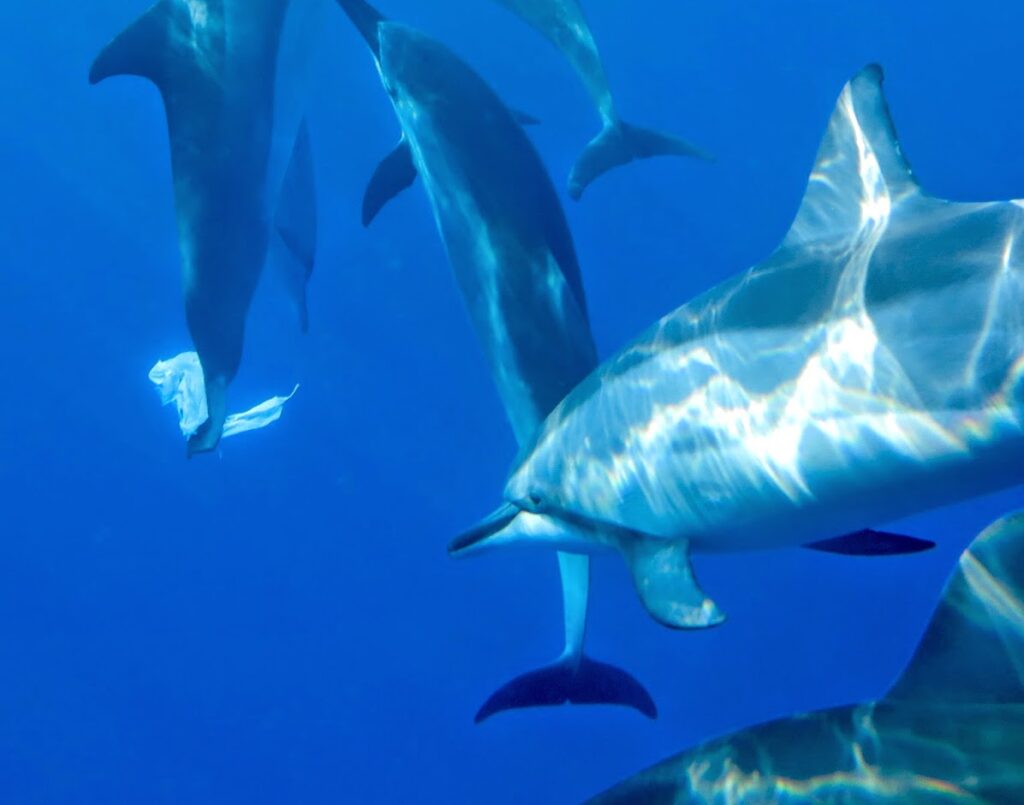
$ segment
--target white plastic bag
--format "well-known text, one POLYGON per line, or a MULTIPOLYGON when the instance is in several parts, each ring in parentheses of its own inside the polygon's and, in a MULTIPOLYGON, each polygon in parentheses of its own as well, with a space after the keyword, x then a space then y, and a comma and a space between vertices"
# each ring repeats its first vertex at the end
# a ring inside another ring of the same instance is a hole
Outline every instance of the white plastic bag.
MULTIPOLYGON (((164 361, 158 361, 149 372, 149 378, 158 388, 163 406, 175 403, 182 434, 188 439, 208 417, 202 368, 196 352, 186 352, 164 361)), ((292 398, 299 387, 298 383, 288 396, 275 396, 241 413, 229 415, 225 422, 222 438, 265 427, 280 418, 285 403, 292 398)))

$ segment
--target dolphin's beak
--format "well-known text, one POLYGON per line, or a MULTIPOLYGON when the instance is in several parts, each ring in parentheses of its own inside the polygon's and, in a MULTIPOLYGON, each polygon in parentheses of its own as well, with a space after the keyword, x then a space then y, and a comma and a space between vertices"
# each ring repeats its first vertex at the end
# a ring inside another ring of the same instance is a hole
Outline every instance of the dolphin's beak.
POLYGON ((339 5, 349 17, 359 32, 363 36, 375 57, 379 58, 380 52, 378 30, 378 25, 386 19, 374 8, 363 0, 338 0, 339 5))
POLYGON ((473 527, 454 539, 448 546, 448 553, 454 556, 462 556, 488 547, 501 532, 513 522, 520 512, 517 507, 509 503, 505 503, 473 527))

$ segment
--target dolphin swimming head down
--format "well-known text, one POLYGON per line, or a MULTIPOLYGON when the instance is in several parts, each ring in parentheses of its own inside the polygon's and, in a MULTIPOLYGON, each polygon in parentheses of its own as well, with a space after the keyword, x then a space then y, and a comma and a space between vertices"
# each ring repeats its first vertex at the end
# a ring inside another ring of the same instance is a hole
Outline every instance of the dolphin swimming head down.
MULTIPOLYGON (((692 552, 740 551, 839 542, 847 554, 873 525, 1024 481, 1024 207, 1016 202, 959 205, 924 195, 901 154, 881 89, 882 70, 869 66, 845 86, 833 114, 797 218, 782 244, 769 259, 666 316, 581 383, 547 418, 511 475, 504 495, 511 506, 555 519, 592 549, 613 545, 628 561, 640 596, 655 619, 674 627, 700 624, 707 599, 694 584, 687 557, 692 552)), ((557 543, 548 533, 512 540, 498 533, 480 535, 483 541, 557 543)))
MULTIPOLYGON (((189 454, 215 449, 227 415, 227 389, 240 367, 247 313, 268 251, 273 206, 285 178, 289 155, 298 140, 303 160, 292 160, 288 196, 277 207, 279 221, 286 221, 291 244, 308 264, 313 246, 300 238, 316 236, 308 221, 296 222, 295 208, 307 217, 316 213, 311 199, 297 196, 313 191, 308 175, 308 142, 299 136, 301 116, 284 97, 274 97, 280 83, 278 58, 291 0, 160 0, 101 50, 88 75, 93 84, 115 75, 137 75, 151 80, 161 92, 167 118, 187 324, 204 371, 209 418, 189 440, 189 454)), ((303 0, 304 12, 318 0, 303 0)), ((307 31, 288 29, 289 34, 304 36, 307 31)))
MULTIPOLYGON (((453 272, 517 442, 524 444, 555 405, 598 364, 589 325, 583 284, 572 238, 556 192, 540 158, 522 127, 522 116, 511 111, 478 73, 444 44, 408 26, 388 21, 362 0, 338 0, 370 48, 402 129, 399 145, 376 169, 364 199, 363 220, 367 224, 390 199, 421 177, 453 272)), ((565 632, 564 651, 553 663, 518 676, 495 692, 477 712, 477 722, 505 709, 568 703, 625 704, 653 718, 657 712, 652 698, 628 673, 583 654, 589 592, 589 558, 582 555, 559 553, 565 632)), ((545 519, 502 509, 481 529, 490 531, 515 519, 515 528, 544 529, 545 519)))

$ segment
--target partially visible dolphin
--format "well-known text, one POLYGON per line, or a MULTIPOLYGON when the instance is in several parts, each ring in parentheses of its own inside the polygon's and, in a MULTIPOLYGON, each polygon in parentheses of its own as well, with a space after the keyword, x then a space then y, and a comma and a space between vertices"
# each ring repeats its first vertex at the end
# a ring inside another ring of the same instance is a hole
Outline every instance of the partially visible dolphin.
POLYGON ((877 537, 863 528, 1024 482, 1024 202, 954 203, 927 196, 914 178, 899 147, 881 89, 882 71, 873 65, 855 76, 839 98, 796 220, 782 244, 768 260, 681 307, 601 366, 550 415, 507 482, 506 503, 489 520, 452 544, 454 553, 507 543, 534 543, 565 550, 619 549, 630 568, 638 593, 653 618, 679 629, 718 624, 724 615, 692 577, 689 554, 780 548, 831 538, 823 547, 848 553, 877 537))
MULTIPOLYGON (((440 43, 409 27, 388 21, 362 0, 338 0, 369 45, 401 125, 410 165, 422 176, 446 250, 517 440, 526 443, 546 414, 597 364, 575 249, 557 195, 537 153, 513 114, 470 67, 440 43)), ((493 695, 477 713, 477 722, 502 709, 568 703, 625 703, 653 718, 656 706, 641 685, 623 670, 587 658, 583 653, 589 585, 589 557, 560 555, 566 640, 564 653, 554 664, 516 678, 493 695)))
MULTIPOLYGON (((312 200, 298 198, 312 189, 307 154, 288 159, 295 144, 308 150, 308 140, 297 136, 302 120, 298 105, 281 90, 279 64, 284 33, 301 37, 316 32, 306 17, 315 13, 315 0, 303 0, 295 15, 289 15, 289 0, 160 0, 100 52, 88 76, 93 84, 113 75, 128 74, 149 78, 161 92, 167 116, 188 327, 204 370, 209 418, 189 441, 189 453, 212 450, 219 441, 227 411, 226 392, 240 365, 246 315, 264 264, 277 195, 287 172, 293 176, 289 200, 306 214, 315 209, 312 200)), ((313 244, 292 242, 291 248, 305 255, 312 253, 313 244)), ((287 231, 307 235, 316 229, 291 223, 287 231)), ((281 221, 295 218, 286 208, 276 207, 281 221)), ((287 48, 285 52, 303 54, 303 47, 287 48)))
POLYGON ((577 0, 495 0, 521 18, 559 49, 580 77, 596 107, 602 122, 602 130, 588 145, 573 167, 569 179, 569 193, 572 198, 579 199, 588 185, 608 170, 636 159, 665 155, 686 156, 709 160, 710 156, 695 146, 675 136, 638 127, 625 122, 618 115, 601 58, 582 8, 577 0))
POLYGON ((880 700, 780 719, 713 740, 656 765, 591 800, 594 805, 658 805, 662 803, 861 803, 1020 802, 1024 793, 1024 512, 1000 520, 981 533, 963 554, 911 662, 891 690, 880 700))

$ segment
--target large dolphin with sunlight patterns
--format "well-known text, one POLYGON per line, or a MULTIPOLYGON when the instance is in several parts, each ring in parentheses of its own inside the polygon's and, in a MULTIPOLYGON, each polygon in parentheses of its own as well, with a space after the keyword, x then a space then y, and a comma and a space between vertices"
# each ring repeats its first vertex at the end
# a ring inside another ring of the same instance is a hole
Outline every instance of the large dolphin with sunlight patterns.
POLYGON ((669 314, 593 373, 549 416, 507 483, 504 506, 450 547, 456 553, 520 542, 588 552, 613 547, 624 556, 644 605, 659 622, 678 628, 714 626, 724 613, 699 587, 691 570, 690 554, 778 548, 828 540, 823 547, 842 552, 872 551, 888 538, 864 528, 1024 481, 1024 203, 955 203, 930 197, 920 189, 900 150, 881 89, 882 71, 873 65, 843 88, 797 216, 785 240, 769 259, 669 314))
POLYGON ((1019 802, 1024 783, 1024 512, 1000 520, 980 534, 963 554, 912 660, 898 681, 882 699, 777 720, 712 741, 656 765, 592 800, 593 805, 653 805, 657 803, 862 803, 1019 802))

